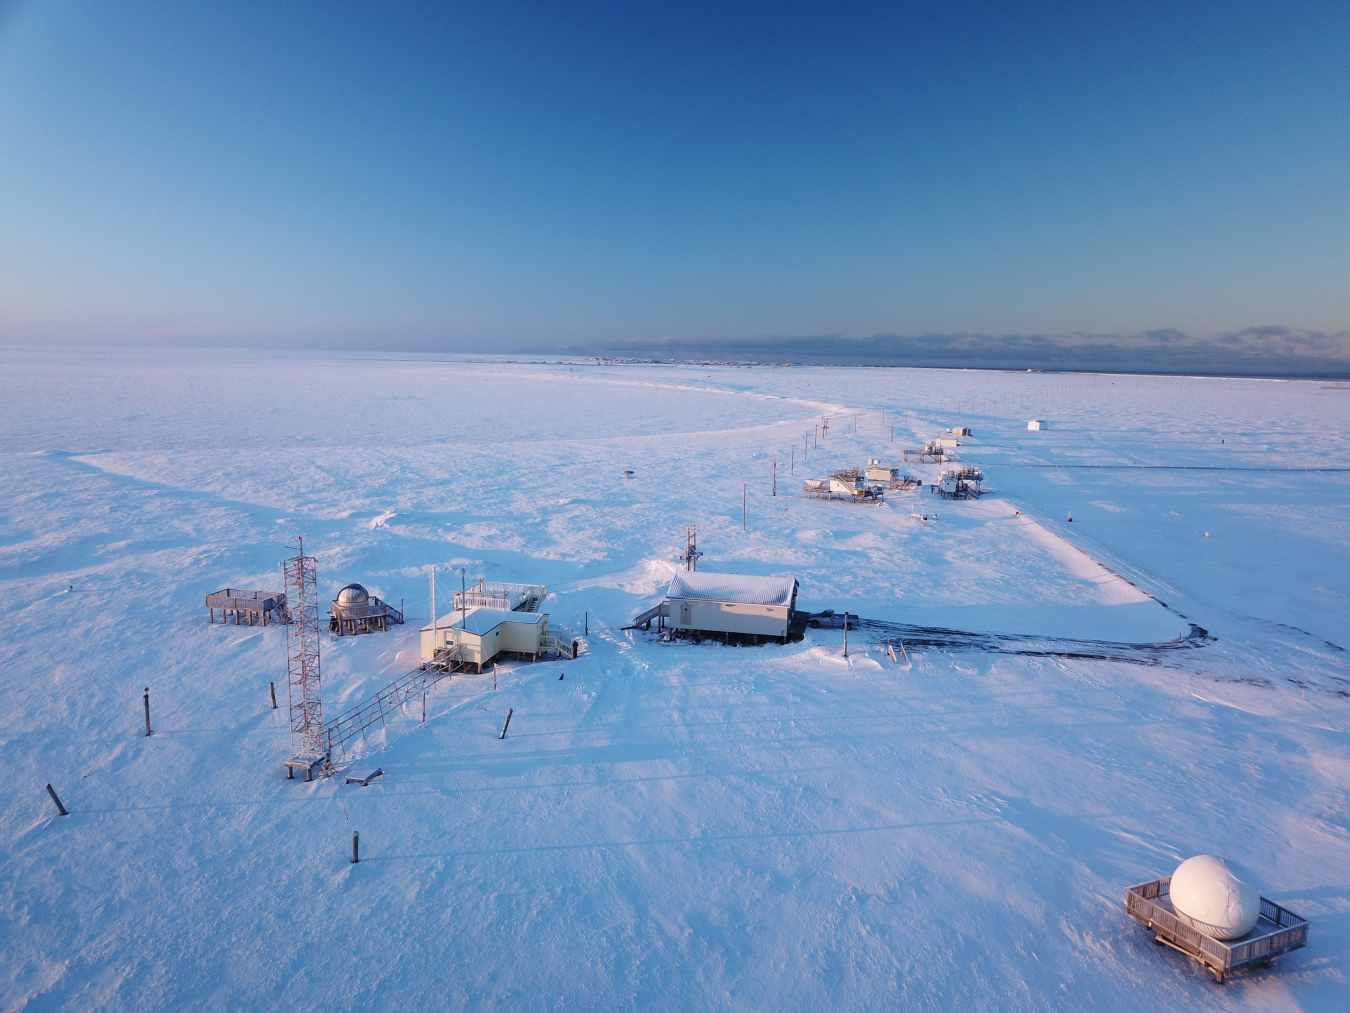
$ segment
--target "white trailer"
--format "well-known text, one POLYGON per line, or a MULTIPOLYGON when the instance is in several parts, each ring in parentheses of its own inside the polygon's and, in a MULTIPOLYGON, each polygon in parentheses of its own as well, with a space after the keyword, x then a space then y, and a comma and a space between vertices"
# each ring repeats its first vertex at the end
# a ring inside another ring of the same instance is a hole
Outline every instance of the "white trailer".
POLYGON ((792 577, 768 577, 687 571, 677 573, 672 580, 667 593, 669 624, 676 631, 682 630, 694 633, 726 633, 787 639, 799 584, 792 577))

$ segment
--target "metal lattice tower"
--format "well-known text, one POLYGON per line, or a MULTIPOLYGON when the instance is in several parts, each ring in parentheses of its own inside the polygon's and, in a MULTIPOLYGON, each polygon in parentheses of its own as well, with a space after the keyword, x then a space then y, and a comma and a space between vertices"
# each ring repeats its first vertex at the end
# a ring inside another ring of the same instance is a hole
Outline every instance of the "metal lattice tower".
POLYGON ((696 570, 697 559, 704 554, 697 549, 696 540, 697 527, 684 527, 687 541, 685 553, 678 558, 684 562, 688 571, 696 570))
POLYGON ((290 728, 292 737, 292 759, 313 764, 326 759, 328 754, 324 733, 321 704, 320 649, 316 558, 304 555, 302 538, 298 555, 285 561, 283 565, 288 608, 292 619, 287 629, 290 728))

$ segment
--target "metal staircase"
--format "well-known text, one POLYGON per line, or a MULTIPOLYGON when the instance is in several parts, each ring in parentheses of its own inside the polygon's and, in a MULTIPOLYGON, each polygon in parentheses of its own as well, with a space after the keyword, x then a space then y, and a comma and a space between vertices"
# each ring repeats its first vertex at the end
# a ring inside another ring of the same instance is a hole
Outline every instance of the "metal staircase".
POLYGON ((437 650, 433 660, 397 679, 384 689, 327 723, 323 729, 330 757, 335 746, 346 753, 346 745, 378 720, 383 726, 386 716, 400 709, 404 703, 416 698, 425 690, 432 690, 441 679, 448 677, 463 663, 458 645, 437 650))

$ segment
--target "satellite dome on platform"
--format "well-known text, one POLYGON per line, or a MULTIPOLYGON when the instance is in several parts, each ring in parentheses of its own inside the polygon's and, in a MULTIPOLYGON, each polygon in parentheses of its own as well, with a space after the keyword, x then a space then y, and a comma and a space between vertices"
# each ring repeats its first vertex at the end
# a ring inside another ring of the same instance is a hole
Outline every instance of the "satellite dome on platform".
POLYGON ((368 603, 369 595, 366 589, 358 583, 353 583, 345 586, 341 589, 337 597, 337 602, 341 605, 358 605, 368 603))
POLYGON ((1231 940, 1244 936, 1254 927, 1260 914, 1260 896, 1257 888, 1237 875, 1223 860, 1209 855, 1199 855, 1186 860, 1174 871, 1170 886, 1171 903, 1177 915, 1195 928, 1216 939, 1231 940))

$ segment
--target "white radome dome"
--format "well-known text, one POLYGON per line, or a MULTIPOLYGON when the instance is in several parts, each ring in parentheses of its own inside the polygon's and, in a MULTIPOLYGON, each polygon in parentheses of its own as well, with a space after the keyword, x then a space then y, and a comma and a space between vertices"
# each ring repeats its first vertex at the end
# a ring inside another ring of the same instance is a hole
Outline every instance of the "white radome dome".
POLYGON ((1231 940, 1244 936, 1255 926, 1260 913, 1260 898, 1258 889, 1251 883, 1240 877, 1221 859, 1208 855, 1199 855, 1183 861, 1173 874, 1170 886, 1171 901, 1176 914, 1195 928, 1216 939, 1231 940))

